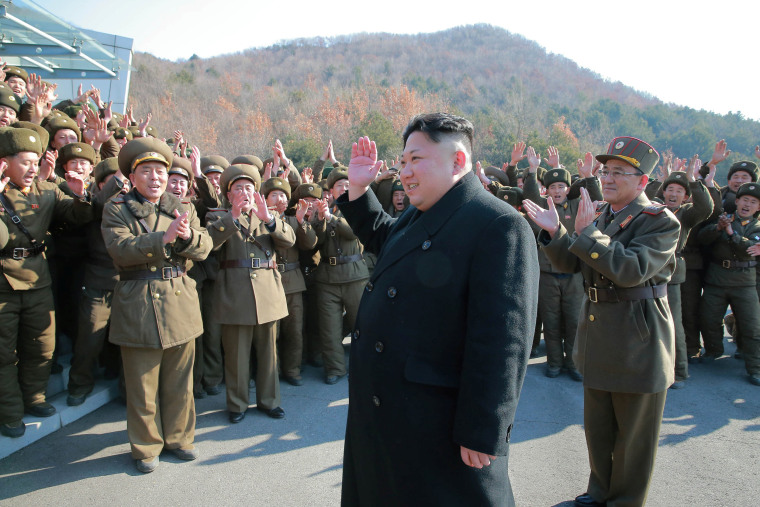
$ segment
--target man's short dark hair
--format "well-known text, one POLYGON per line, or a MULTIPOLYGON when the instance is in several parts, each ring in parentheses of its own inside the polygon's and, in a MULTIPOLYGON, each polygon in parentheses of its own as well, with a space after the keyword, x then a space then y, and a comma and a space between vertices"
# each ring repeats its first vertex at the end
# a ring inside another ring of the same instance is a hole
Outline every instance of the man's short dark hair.
POLYGON ((433 143, 439 143, 444 135, 458 135, 466 138, 468 142, 468 148, 471 155, 473 148, 473 140, 474 128, 471 122, 465 118, 446 113, 438 113, 430 113, 415 116, 410 122, 405 129, 403 135, 404 146, 406 146, 407 140, 410 135, 417 131, 423 132, 433 143))

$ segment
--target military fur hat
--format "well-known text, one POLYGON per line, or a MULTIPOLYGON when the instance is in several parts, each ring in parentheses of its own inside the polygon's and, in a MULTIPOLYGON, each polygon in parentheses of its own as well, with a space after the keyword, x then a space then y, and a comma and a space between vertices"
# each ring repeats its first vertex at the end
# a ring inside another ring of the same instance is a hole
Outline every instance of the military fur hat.
POLYGON ((35 130, 20 128, 8 128, 0 128, 0 158, 15 155, 22 152, 32 152, 41 155, 43 151, 39 135, 35 130))
POLYGON ((402 182, 399 179, 395 179, 393 183, 392 188, 391 190, 392 194, 397 191, 400 191, 405 192, 402 182))
POLYGON ((279 190, 285 193, 289 201, 291 197, 291 186, 287 181, 280 177, 272 177, 264 182, 261 187, 261 191, 262 195, 266 198, 269 194, 271 192, 275 190, 279 190))
POLYGON ((46 124, 45 128, 47 129, 51 140, 55 137, 55 135, 59 130, 66 129, 72 130, 77 136, 78 141, 82 140, 81 132, 76 122, 66 115, 62 115, 50 119, 46 124))
POLYGON ((246 164, 254 166, 261 171, 263 170, 264 166, 262 160, 258 157, 254 155, 249 155, 240 155, 236 157, 232 160, 230 164, 246 164))
POLYGON ((0 89, 0 105, 8 107, 13 110, 18 114, 21 107, 22 101, 7 85, 3 85, 0 89))
POLYGON ((565 183, 569 187, 571 184, 571 174, 566 169, 562 168, 557 168, 555 169, 550 169, 545 172, 543 178, 543 182, 544 186, 548 188, 551 184, 556 183, 565 183))
POLYGON ((322 187, 315 183, 303 183, 297 187, 293 193, 293 199, 303 199, 308 197, 312 197, 316 199, 322 199, 323 193, 322 187))
POLYGON ((497 194, 497 198, 505 201, 514 207, 518 207, 522 205, 523 197, 523 191, 518 187, 503 187, 498 190, 497 194))
POLYGON ((142 163, 153 161, 160 162, 168 168, 171 167, 174 156, 170 148, 163 141, 150 137, 140 138, 130 141, 123 146, 118 155, 118 162, 121 173, 127 178, 135 168, 142 163))
POLYGON ((135 125, 132 125, 126 128, 129 130, 133 137, 133 139, 142 137, 140 133, 139 127, 135 125))
POLYGON ((503 185, 509 185, 509 179, 506 173, 498 168, 494 166, 490 166, 484 169, 484 173, 490 180, 499 182, 503 185))
POLYGON ((678 184, 685 188, 687 197, 690 194, 690 190, 688 178, 686 172, 682 171, 672 171, 663 183, 661 187, 663 192, 665 191, 670 184, 678 184))
POLYGON ((342 168, 334 168, 330 173, 327 178, 327 188, 330 189, 334 186, 337 181, 344 179, 348 179, 348 173, 346 169, 342 168))
POLYGON ((119 165, 117 157, 111 157, 104 160, 97 164, 93 170, 93 176, 96 184, 103 182, 109 175, 114 174, 119 171, 119 165))
POLYGON ((153 126, 147 126, 146 129, 146 135, 152 137, 157 138, 161 138, 158 134, 158 130, 153 126))
POLYGON ((169 175, 176 174, 183 176, 189 180, 187 181, 192 181, 194 178, 191 161, 189 159, 178 156, 174 156, 171 166, 168 172, 169 175))
POLYGON ((760 183, 745 183, 741 185, 737 192, 736 197, 737 200, 743 196, 746 195, 754 197, 760 200, 760 183))
POLYGON ((206 156, 201 158, 201 171, 204 175, 209 172, 217 172, 221 173, 225 171, 231 164, 224 157, 216 155, 206 156))
POLYGON ((22 68, 15 66, 5 66, 4 71, 6 76, 5 81, 14 76, 22 79, 26 82, 28 82, 28 78, 29 76, 27 71, 22 68))
POLYGON ((82 106, 78 105, 71 105, 64 108, 62 112, 68 116, 73 119, 75 119, 80 111, 82 110, 82 106))
POLYGON ((47 130, 43 127, 37 124, 31 122, 25 121, 18 121, 11 125, 11 126, 15 128, 24 128, 34 130, 39 134, 41 143, 44 149, 48 146, 49 138, 49 134, 47 130))
POLYGON ((231 185, 236 181, 240 179, 247 179, 253 182, 256 190, 259 191, 261 184, 261 175, 256 167, 248 164, 234 164, 229 166, 221 173, 220 186, 222 193, 226 194, 230 189, 231 185))
POLYGON ((59 150, 58 160, 63 164, 65 164, 69 161, 76 158, 82 158, 89 161, 91 164, 95 164, 96 154, 92 146, 86 143, 71 143, 66 145, 59 150))
POLYGON ((643 175, 649 175, 656 165, 660 157, 658 152, 649 144, 639 139, 631 137, 617 137, 612 140, 609 146, 606 154, 597 155, 596 159, 603 164, 612 159, 621 160, 631 165, 640 171, 643 175))
POLYGON ((750 176, 752 182, 758 182, 758 165, 751 161, 741 161, 735 163, 730 167, 726 178, 730 180, 735 172, 742 171, 747 172, 750 176))
POLYGON ((114 139, 125 139, 125 138, 129 141, 133 140, 133 135, 131 131, 125 128, 121 127, 117 127, 114 131, 114 139))

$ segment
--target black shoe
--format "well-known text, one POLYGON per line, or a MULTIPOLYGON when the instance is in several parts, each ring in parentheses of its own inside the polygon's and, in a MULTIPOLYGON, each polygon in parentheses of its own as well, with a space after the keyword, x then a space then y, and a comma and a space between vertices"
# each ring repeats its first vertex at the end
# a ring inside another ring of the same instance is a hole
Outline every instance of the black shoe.
POLYGON ((582 382, 583 381, 583 377, 577 369, 573 368, 567 370, 567 372, 569 377, 573 380, 578 382, 582 382))
POLYGON ((209 386, 204 388, 205 392, 210 396, 214 396, 219 394, 222 392, 222 388, 219 384, 214 386, 209 386))
POLYGON ((191 461, 197 459, 199 455, 198 450, 194 447, 190 449, 182 449, 178 448, 172 449, 168 449, 168 451, 175 455, 179 459, 187 461, 191 461))
POLYGON ((70 406, 79 406, 83 404, 85 400, 87 395, 85 394, 81 394, 75 395, 69 394, 67 398, 67 405, 70 406))
POLYGON ((575 498, 574 505, 578 507, 602 507, 606 506, 606 503, 602 503, 595 501, 593 497, 587 493, 585 493, 575 498))
POLYGON ((159 463, 159 458, 160 457, 156 456, 151 459, 147 459, 143 460, 135 459, 135 465, 138 471, 145 473, 150 473, 154 471, 157 467, 159 463))
POLYGON ((271 418, 278 419, 284 418, 285 416, 284 410, 280 407, 277 407, 270 409, 261 408, 257 407, 257 409, 263 412, 271 418))
POLYGON ((681 389, 687 386, 684 380, 676 380, 670 387, 669 385, 669 389, 675 389, 673 390, 681 389))
POLYGON ((51 367, 51 374, 61 374, 63 371, 63 366, 56 362, 54 362, 51 367))
POLYGON ((193 395, 195 399, 202 399, 206 398, 207 394, 204 390, 200 390, 198 391, 194 391, 194 393, 193 395))
POLYGON ((760 375, 750 375, 749 380, 750 383, 756 386, 760 386, 760 375))
POLYGON ((26 413, 39 417, 49 417, 55 414, 56 410, 54 406, 46 402, 41 403, 26 407, 26 413))
POLYGON ((15 422, 3 424, 0 424, 0 434, 12 438, 19 438, 25 434, 25 424, 20 420, 15 422))
POLYGON ((530 354, 530 358, 535 358, 539 357, 539 355, 538 350, 534 348, 535 349, 531 349, 530 354))
POLYGON ((547 366, 544 373, 546 377, 551 378, 555 378, 559 376, 560 372, 560 368, 553 367, 549 367, 547 366))
POLYGON ((229 419, 230 423, 234 423, 233 424, 241 422, 245 417, 245 412, 229 412, 229 419))
POLYGON ((733 357, 736 359, 742 359, 743 357, 742 351, 737 349, 734 354, 733 357))
POLYGON ((325 383, 329 385, 333 385, 337 383, 345 374, 341 375, 330 375, 325 378, 325 383))
POLYGON ((284 376, 283 379, 288 383, 294 386, 302 386, 303 384, 303 380, 301 376, 300 375, 298 376, 284 376))

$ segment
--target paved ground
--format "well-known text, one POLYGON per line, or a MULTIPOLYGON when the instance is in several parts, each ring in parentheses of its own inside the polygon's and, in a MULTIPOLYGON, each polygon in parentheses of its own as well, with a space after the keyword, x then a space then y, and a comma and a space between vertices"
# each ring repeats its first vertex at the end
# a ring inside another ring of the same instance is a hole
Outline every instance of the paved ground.
MULTIPOLYGON (((167 455, 155 473, 144 475, 136 472, 129 456, 123 406, 116 401, 0 461, 0 505, 27 506, 52 505, 219 505, 332 506, 339 505, 343 435, 347 408, 347 381, 332 386, 324 385, 320 370, 307 367, 304 373, 306 384, 298 388, 282 384, 284 420, 275 421, 252 409, 240 425, 228 425, 223 395, 199 400, 196 440, 202 458, 187 464, 167 455)), ((760 502, 760 388, 748 384, 742 362, 727 356, 710 365, 691 365, 692 378, 684 390, 669 392, 649 505, 688 506, 696 505, 755 506, 760 502)), ((568 500, 585 490, 588 464, 582 427, 582 387, 565 376, 550 380, 543 376, 544 358, 531 360, 516 419, 510 458, 510 473, 518 506, 569 506, 568 500)), ((733 345, 728 344, 726 353, 733 353, 733 345)))

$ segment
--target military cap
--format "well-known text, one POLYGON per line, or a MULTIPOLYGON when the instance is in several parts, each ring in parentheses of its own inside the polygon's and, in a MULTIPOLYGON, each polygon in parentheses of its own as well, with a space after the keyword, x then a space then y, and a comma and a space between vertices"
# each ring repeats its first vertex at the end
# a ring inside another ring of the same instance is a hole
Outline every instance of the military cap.
POLYGON ((178 156, 174 156, 171 166, 168 172, 169 175, 173 174, 177 174, 186 177, 188 181, 192 181, 194 177, 191 161, 189 159, 178 156))
POLYGON ((129 141, 133 140, 133 136, 131 131, 125 128, 121 127, 117 127, 114 131, 114 139, 125 139, 125 138, 129 141))
POLYGON ((68 116, 73 119, 75 119, 78 114, 82 109, 82 106, 76 105, 71 105, 64 108, 62 112, 68 116))
POLYGON ((670 184, 678 184, 685 188, 687 197, 690 193, 690 190, 688 178, 686 172, 682 171, 672 171, 663 183, 661 188, 664 192, 670 184))
POLYGON ((752 182, 758 182, 758 165, 751 161, 741 161, 735 163, 730 167, 728 172, 727 179, 730 179, 735 172, 742 171, 747 172, 750 176, 752 182))
POLYGON ((563 168, 557 168, 548 170, 544 173, 543 180, 544 186, 548 188, 551 184, 556 183, 565 183, 569 187, 571 184, 571 177, 570 172, 563 168))
POLYGON ((393 193, 397 191, 401 191, 405 192, 403 185, 400 179, 395 179, 393 182, 391 192, 393 193))
MULTIPOLYGON (((221 173, 229 167, 230 163, 224 157, 216 155, 206 156, 201 158, 201 171, 204 175, 209 172, 217 172, 221 173)), ((236 164, 240 166, 240 163, 236 164)), ((243 164, 246 165, 251 165, 249 164, 243 164)))
POLYGON ((348 173, 346 169, 342 168, 336 168, 331 171, 327 179, 327 188, 330 189, 334 186, 336 182, 342 179, 348 179, 348 173))
POLYGON ((164 164, 167 168, 171 167, 174 156, 170 148, 162 141, 155 138, 148 137, 146 138, 140 138, 130 141, 123 146, 118 155, 118 160, 120 171, 125 177, 129 177, 130 174, 139 164, 150 161, 156 161, 164 164))
POLYGON ((253 182, 256 190, 258 191, 261 186, 261 175, 260 175, 257 167, 247 164, 236 164, 232 165, 229 165, 222 173, 220 180, 220 187, 223 193, 229 192, 231 185, 236 181, 240 179, 247 179, 253 182))
POLYGON ((261 186, 261 191, 262 195, 266 198, 270 192, 275 190, 279 190, 285 193, 289 201, 291 197, 291 188, 289 182, 284 179, 280 177, 272 177, 264 182, 261 186))
POLYGON ((0 158, 5 157, 12 156, 22 152, 32 152, 41 155, 43 151, 39 135, 35 130, 20 128, 2 128, 0 131, 0 158))
POLYGON ((261 171, 264 167, 262 160, 258 157, 254 155, 239 155, 232 160, 230 164, 246 164, 254 166, 261 171))
POLYGON ((41 143, 44 149, 48 146, 49 138, 49 134, 47 130, 43 127, 35 123, 30 122, 26 121, 17 121, 10 126, 17 128, 24 128, 34 130, 39 134, 41 143))
POLYGON ((81 132, 76 122, 66 115, 63 115, 52 118, 46 123, 45 127, 48 131, 51 139, 55 136, 56 132, 60 130, 67 129, 72 130, 77 136, 78 141, 82 140, 81 132))
POLYGON ((746 195, 757 198, 760 201, 760 184, 752 182, 754 183, 745 183, 741 185, 737 192, 736 197, 737 200, 743 196, 746 195))
POLYGON ((498 168, 494 166, 490 166, 484 169, 484 174, 492 181, 496 181, 504 185, 509 185, 509 179, 506 173, 498 168))
POLYGON ((8 87, 4 85, 0 90, 0 105, 8 107, 13 110, 18 114, 20 110, 22 102, 20 98, 8 87))
POLYGON ((497 194, 497 198, 505 201, 514 207, 522 206, 523 196, 523 191, 518 187, 503 187, 498 190, 497 194))
POLYGON ((132 133, 133 138, 139 138, 143 136, 140 133, 139 127, 135 125, 133 125, 126 128, 132 133))
POLYGON ((4 71, 6 76, 5 81, 9 78, 14 76, 22 79, 26 82, 28 82, 28 72, 22 68, 15 66, 5 66, 4 71))
POLYGON ((76 158, 82 158, 88 160, 91 164, 95 164, 96 154, 92 146, 86 143, 71 143, 62 147, 59 151, 58 160, 63 164, 65 164, 69 161, 76 158))
POLYGON ((156 138, 159 138, 158 131, 154 126, 150 125, 146 127, 146 135, 149 136, 156 138))
POLYGON ((307 197, 312 197, 316 199, 322 199, 323 193, 322 187, 317 184, 313 183, 303 183, 297 187, 293 193, 293 199, 303 199, 307 197))
POLYGON ((109 175, 114 174, 119 171, 119 165, 117 157, 110 157, 103 160, 94 167, 93 172, 93 176, 96 184, 103 182, 109 175))
POLYGON ((616 137, 610 143, 606 154, 597 155, 595 159, 603 164, 612 159, 615 159, 623 161, 638 169, 643 175, 650 175, 659 160, 659 153, 649 144, 639 139, 631 137, 616 137))

